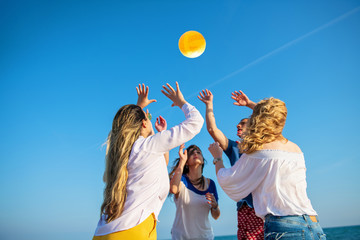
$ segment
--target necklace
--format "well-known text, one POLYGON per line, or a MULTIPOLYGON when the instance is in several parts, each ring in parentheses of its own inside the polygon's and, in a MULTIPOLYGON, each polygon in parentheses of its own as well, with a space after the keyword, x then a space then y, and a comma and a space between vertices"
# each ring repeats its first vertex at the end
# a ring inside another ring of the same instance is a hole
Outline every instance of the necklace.
POLYGON ((200 184, 201 188, 204 188, 205 182, 204 176, 202 175, 201 177, 195 180, 191 180, 189 176, 187 176, 192 185, 197 186, 199 186, 200 184))

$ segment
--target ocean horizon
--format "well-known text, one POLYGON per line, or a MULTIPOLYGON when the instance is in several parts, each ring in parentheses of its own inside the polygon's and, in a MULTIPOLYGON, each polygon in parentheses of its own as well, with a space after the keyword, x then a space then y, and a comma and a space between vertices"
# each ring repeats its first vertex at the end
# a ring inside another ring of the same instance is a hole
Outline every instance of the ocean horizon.
MULTIPOLYGON (((323 228, 324 232, 326 235, 327 240, 360 240, 360 225, 355 225, 353 226, 347 226, 337 227, 323 228)), ((225 235, 221 236, 215 236, 215 240, 237 240, 237 236, 235 235, 225 235)), ((172 240, 170 239, 162 239, 165 240, 172 240)))

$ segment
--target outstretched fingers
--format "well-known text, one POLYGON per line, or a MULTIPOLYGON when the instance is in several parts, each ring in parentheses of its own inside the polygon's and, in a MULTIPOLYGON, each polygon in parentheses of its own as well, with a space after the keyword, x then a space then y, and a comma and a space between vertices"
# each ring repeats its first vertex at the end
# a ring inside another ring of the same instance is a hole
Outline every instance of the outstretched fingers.
POLYGON ((236 101, 238 100, 238 98, 234 96, 231 96, 232 99, 236 101))
POLYGON ((237 97, 241 96, 240 95, 237 91, 235 91, 231 93, 233 95, 231 96, 237 97))
POLYGON ((156 100, 154 99, 149 100, 148 97, 149 91, 149 87, 147 86, 143 83, 144 84, 138 84, 138 86, 136 88, 137 93, 138 97, 137 105, 141 107, 142 109, 149 105, 150 104, 154 102, 156 102, 156 100))
POLYGON ((207 89, 203 89, 205 90, 200 91, 198 96, 196 97, 200 98, 198 99, 205 103, 205 101, 211 100, 210 99, 212 95, 211 91, 207 89))
POLYGON ((171 106, 178 106, 181 108, 186 102, 180 90, 179 85, 176 81, 176 91, 168 82, 167 84, 162 86, 162 88, 163 88, 161 92, 167 97, 174 102, 172 104, 171 106))
MULTIPOLYGON (((170 98, 171 95, 167 92, 163 90, 160 91, 167 97, 170 98)), ((168 91, 165 87, 164 85, 163 88, 168 91)))
POLYGON ((170 98, 171 95, 172 97, 175 93, 175 91, 171 86, 171 85, 167 83, 165 87, 164 85, 162 86, 163 88, 162 92, 168 97, 170 98))
POLYGON ((136 87, 138 94, 143 94, 145 89, 145 84, 139 84, 138 87, 136 87))
POLYGON ((203 94, 200 90, 199 94, 201 98, 204 98, 205 94, 203 94))
MULTIPOLYGON (((168 83, 166 84, 167 86, 171 91, 171 93, 175 94, 176 91, 174 90, 172 86, 168 83)), ((178 89, 178 84, 177 87, 178 89)))

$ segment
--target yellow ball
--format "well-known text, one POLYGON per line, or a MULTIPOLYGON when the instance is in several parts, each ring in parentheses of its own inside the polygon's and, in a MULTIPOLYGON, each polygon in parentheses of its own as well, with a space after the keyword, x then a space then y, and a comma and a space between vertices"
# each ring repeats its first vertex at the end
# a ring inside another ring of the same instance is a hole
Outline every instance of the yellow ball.
POLYGON ((178 43, 180 51, 183 55, 189 58, 194 58, 198 57, 205 51, 206 43, 206 42, 202 34, 196 31, 186 31, 180 38, 178 43))

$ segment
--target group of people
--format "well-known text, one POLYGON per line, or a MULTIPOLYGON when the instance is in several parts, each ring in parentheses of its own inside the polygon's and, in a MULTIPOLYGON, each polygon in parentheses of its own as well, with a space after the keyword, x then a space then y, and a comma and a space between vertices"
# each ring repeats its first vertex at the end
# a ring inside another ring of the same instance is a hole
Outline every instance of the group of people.
MULTIPOLYGON (((170 84, 163 85, 162 93, 172 101, 172 105, 180 108, 185 113, 185 121, 169 129, 165 119, 160 116, 156 119, 155 128, 158 132, 154 133, 151 114, 143 109, 156 100, 148 99, 149 89, 144 84, 137 87, 138 100, 136 105, 132 104, 122 106, 116 114, 107 140, 106 165, 103 179, 105 183, 104 198, 101 208, 100 217, 93 240, 140 239, 157 239, 156 227, 158 216, 163 204, 169 193, 173 196, 176 207, 175 219, 171 231, 172 239, 215 239, 209 220, 209 214, 216 220, 220 217, 217 188, 214 181, 202 175, 205 162, 201 149, 195 145, 190 145, 185 150, 185 144, 200 132, 204 121, 199 111, 185 100, 177 82, 175 90, 170 84), (167 169, 170 150, 179 146, 179 155, 168 175, 167 169)), ((213 157, 218 183, 226 194, 237 203, 238 229, 237 235, 239 239, 326 239, 316 214, 306 194, 306 170, 304 156, 299 147, 285 138, 282 134, 287 115, 285 103, 278 99, 269 98, 256 103, 252 101, 241 91, 234 91, 231 96, 236 106, 246 106, 254 110, 250 118, 242 119, 237 126, 238 142, 227 138, 221 130, 217 128, 213 107, 213 94, 206 89, 199 93, 198 97, 206 106, 205 116, 207 129, 214 141, 208 148, 213 157), (222 160, 223 152, 228 158, 232 168, 225 168, 222 160)))

